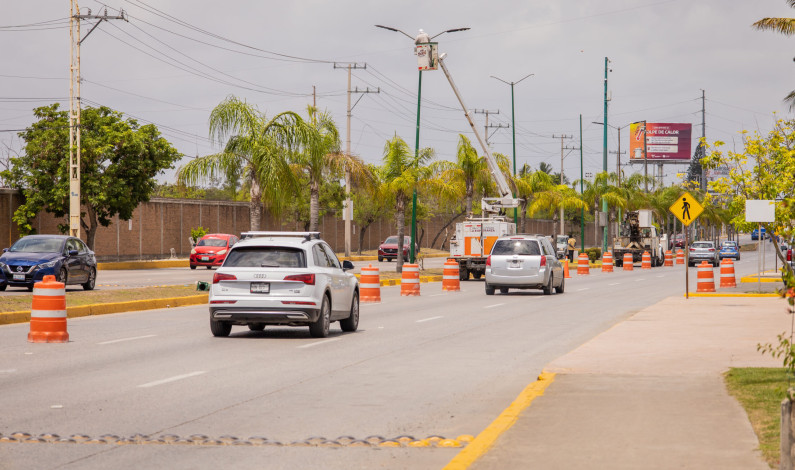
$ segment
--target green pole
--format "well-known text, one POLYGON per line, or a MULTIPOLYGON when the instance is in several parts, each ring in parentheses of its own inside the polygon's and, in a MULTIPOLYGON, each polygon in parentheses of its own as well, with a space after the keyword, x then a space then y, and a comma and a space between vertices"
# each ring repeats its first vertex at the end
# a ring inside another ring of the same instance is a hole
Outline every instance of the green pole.
MULTIPOLYGON (((603 171, 607 173, 607 162, 608 148, 607 146, 608 124, 608 67, 609 59, 605 56, 605 67, 604 90, 604 115, 603 138, 603 171)), ((603 231, 603 235, 602 252, 607 251, 607 239, 608 227, 606 222, 603 231)), ((606 199, 602 198, 602 210, 605 214, 605 218, 607 219, 606 215, 608 208, 606 199)), ((605 179, 605 184, 607 183, 605 179)))
MULTIPOLYGON (((512 152, 513 160, 513 176, 516 177, 516 153, 515 130, 515 123, 514 100, 514 84, 512 81, 511 86, 511 98, 512 120, 512 144, 513 148, 512 152)), ((517 209, 513 208, 513 214, 514 224, 517 225, 517 209)), ((516 198, 516 193, 514 192, 512 197, 516 198)))
MULTIPOLYGON (((410 252, 410 263, 415 263, 416 225, 416 213, 417 199, 416 180, 415 182, 415 187, 413 192, 412 205, 411 235, 410 252)), ((418 164, 419 156, 420 117, 421 101, 422 70, 419 71, 418 88, 417 119, 415 141, 415 169, 418 164)))
MULTIPOLYGON (((580 191, 582 197, 583 191, 583 150, 582 127, 582 113, 579 117, 580 133, 580 143, 579 147, 580 153, 580 164, 581 168, 580 183, 580 191)), ((584 206, 581 210, 581 221, 580 225, 581 231, 581 251, 585 250, 584 241, 585 226, 584 223, 584 206)))

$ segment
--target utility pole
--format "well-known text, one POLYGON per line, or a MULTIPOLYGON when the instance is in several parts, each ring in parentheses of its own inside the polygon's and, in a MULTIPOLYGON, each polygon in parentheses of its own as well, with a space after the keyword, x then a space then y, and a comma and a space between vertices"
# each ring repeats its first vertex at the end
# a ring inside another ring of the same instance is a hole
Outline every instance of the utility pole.
MULTIPOLYGON (((583 189, 583 139, 582 113, 579 116, 579 136, 580 144, 579 148, 580 154, 580 188, 581 198, 584 192, 583 189)), ((585 249, 584 242, 585 237, 584 232, 584 207, 582 207, 581 210, 580 232, 581 236, 581 252, 584 252, 585 249)))
MULTIPOLYGON (((367 64, 347 63, 349 64, 338 66, 335 62, 334 69, 341 68, 347 69, 347 108, 346 143, 346 157, 350 159, 351 153, 351 122, 352 110, 365 94, 370 93, 380 93, 380 87, 376 90, 371 90, 368 88, 364 90, 359 90, 358 87, 354 90, 351 89, 351 73, 352 69, 366 69, 367 64), (351 106, 351 97, 352 93, 358 93, 363 95, 351 106)), ((346 165, 345 172, 345 181, 346 197, 343 207, 343 217, 345 225, 345 257, 351 256, 351 227, 353 212, 351 197, 351 174, 349 165, 346 165)))
MULTIPOLYGON (((553 135, 554 139, 560 138, 561 142, 561 161, 560 180, 559 184, 564 184, 564 150, 569 149, 574 150, 577 148, 565 146, 565 139, 572 139, 575 137, 572 135, 567 135, 563 134, 561 135, 553 135)), ((560 224, 560 229, 559 234, 565 234, 564 225, 564 209, 562 203, 559 210, 560 224)))
POLYGON ((476 109, 472 111, 476 114, 485 114, 485 120, 484 133, 485 137, 486 145, 490 145, 488 141, 490 136, 489 133, 489 129, 492 128, 498 129, 511 127, 506 124, 489 125, 489 114, 498 114, 501 112, 498 110, 494 111, 482 109, 476 109))
MULTIPOLYGON (((702 125, 701 123, 702 131, 702 145, 706 144, 705 135, 705 90, 702 89, 702 125)), ((701 170, 701 178, 700 187, 702 191, 706 190, 706 186, 705 171, 703 165, 699 162, 701 170)))
POLYGON ((69 127, 70 142, 69 157, 69 176, 70 180, 69 187, 70 202, 69 207, 69 235, 80 238, 81 201, 80 174, 81 150, 81 128, 80 57, 80 47, 82 43, 98 26, 103 20, 118 19, 127 21, 124 11, 120 9, 120 15, 114 16, 108 16, 106 8, 103 15, 92 15, 90 9, 86 15, 80 15, 78 0, 71 0, 70 5, 70 94, 69 127), (80 21, 86 19, 98 19, 97 23, 90 29, 86 36, 81 38, 80 21))

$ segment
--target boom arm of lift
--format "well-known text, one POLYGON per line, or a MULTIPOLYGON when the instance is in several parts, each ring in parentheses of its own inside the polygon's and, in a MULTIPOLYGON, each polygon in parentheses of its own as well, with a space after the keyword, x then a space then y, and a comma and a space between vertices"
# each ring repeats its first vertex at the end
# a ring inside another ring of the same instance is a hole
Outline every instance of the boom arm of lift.
POLYGON ((485 154, 487 164, 494 180, 501 195, 500 197, 482 198, 481 203, 482 209, 484 213, 490 213, 494 214, 499 213, 502 209, 518 207, 522 200, 513 197, 511 190, 503 174, 480 134, 444 62, 445 54, 439 55, 439 63, 455 94, 464 112, 465 116, 485 154))

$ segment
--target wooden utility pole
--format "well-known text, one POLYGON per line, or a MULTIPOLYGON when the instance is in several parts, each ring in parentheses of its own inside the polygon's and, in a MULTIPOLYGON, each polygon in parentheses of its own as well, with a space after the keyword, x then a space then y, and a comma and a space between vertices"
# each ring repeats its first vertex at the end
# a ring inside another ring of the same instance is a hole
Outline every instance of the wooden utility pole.
POLYGON ((80 66, 80 45, 103 20, 120 19, 127 21, 124 11, 120 9, 120 15, 114 16, 108 16, 106 8, 103 15, 92 15, 90 9, 86 15, 80 15, 78 0, 71 0, 70 5, 70 94, 69 127, 70 142, 69 155, 69 176, 70 180, 69 189, 70 202, 69 207, 69 235, 80 238, 81 205, 80 184, 81 141, 80 66), (81 38, 80 23, 84 19, 98 19, 97 23, 89 30, 85 37, 81 38))
MULTIPOLYGON (((375 90, 370 90, 368 86, 365 90, 351 89, 351 73, 352 69, 366 69, 367 64, 348 63, 348 64, 339 66, 335 63, 333 68, 346 68, 348 73, 347 78, 347 114, 346 137, 346 157, 350 159, 351 153, 351 124, 352 110, 359 101, 365 95, 362 95, 351 107, 351 97, 352 93, 358 93, 362 94, 373 93, 380 93, 380 87, 375 90)), ((343 217, 345 224, 345 256, 348 257, 351 253, 351 226, 353 214, 351 196, 351 175, 349 166, 346 164, 345 175, 345 182, 346 198, 343 205, 343 217)))
POLYGON ((487 147, 489 144, 488 140, 490 136, 489 133, 489 129, 492 128, 498 129, 511 127, 506 124, 489 125, 489 114, 498 114, 501 112, 498 110, 494 111, 483 109, 476 109, 472 111, 476 114, 485 114, 485 121, 484 132, 485 140, 487 147))

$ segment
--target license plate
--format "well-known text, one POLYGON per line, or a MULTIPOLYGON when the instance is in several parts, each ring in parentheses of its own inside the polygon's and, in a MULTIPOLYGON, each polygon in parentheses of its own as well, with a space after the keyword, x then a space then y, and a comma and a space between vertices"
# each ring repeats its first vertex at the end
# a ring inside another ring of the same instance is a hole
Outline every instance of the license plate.
POLYGON ((13 280, 18 281, 24 281, 25 279, 25 274, 13 274, 13 280))
POLYGON ((202 256, 201 259, 203 261, 208 261, 209 259, 210 258, 206 256, 202 256))
POLYGON ((250 293, 267 294, 270 290, 270 284, 267 282, 251 282, 250 287, 250 293))

